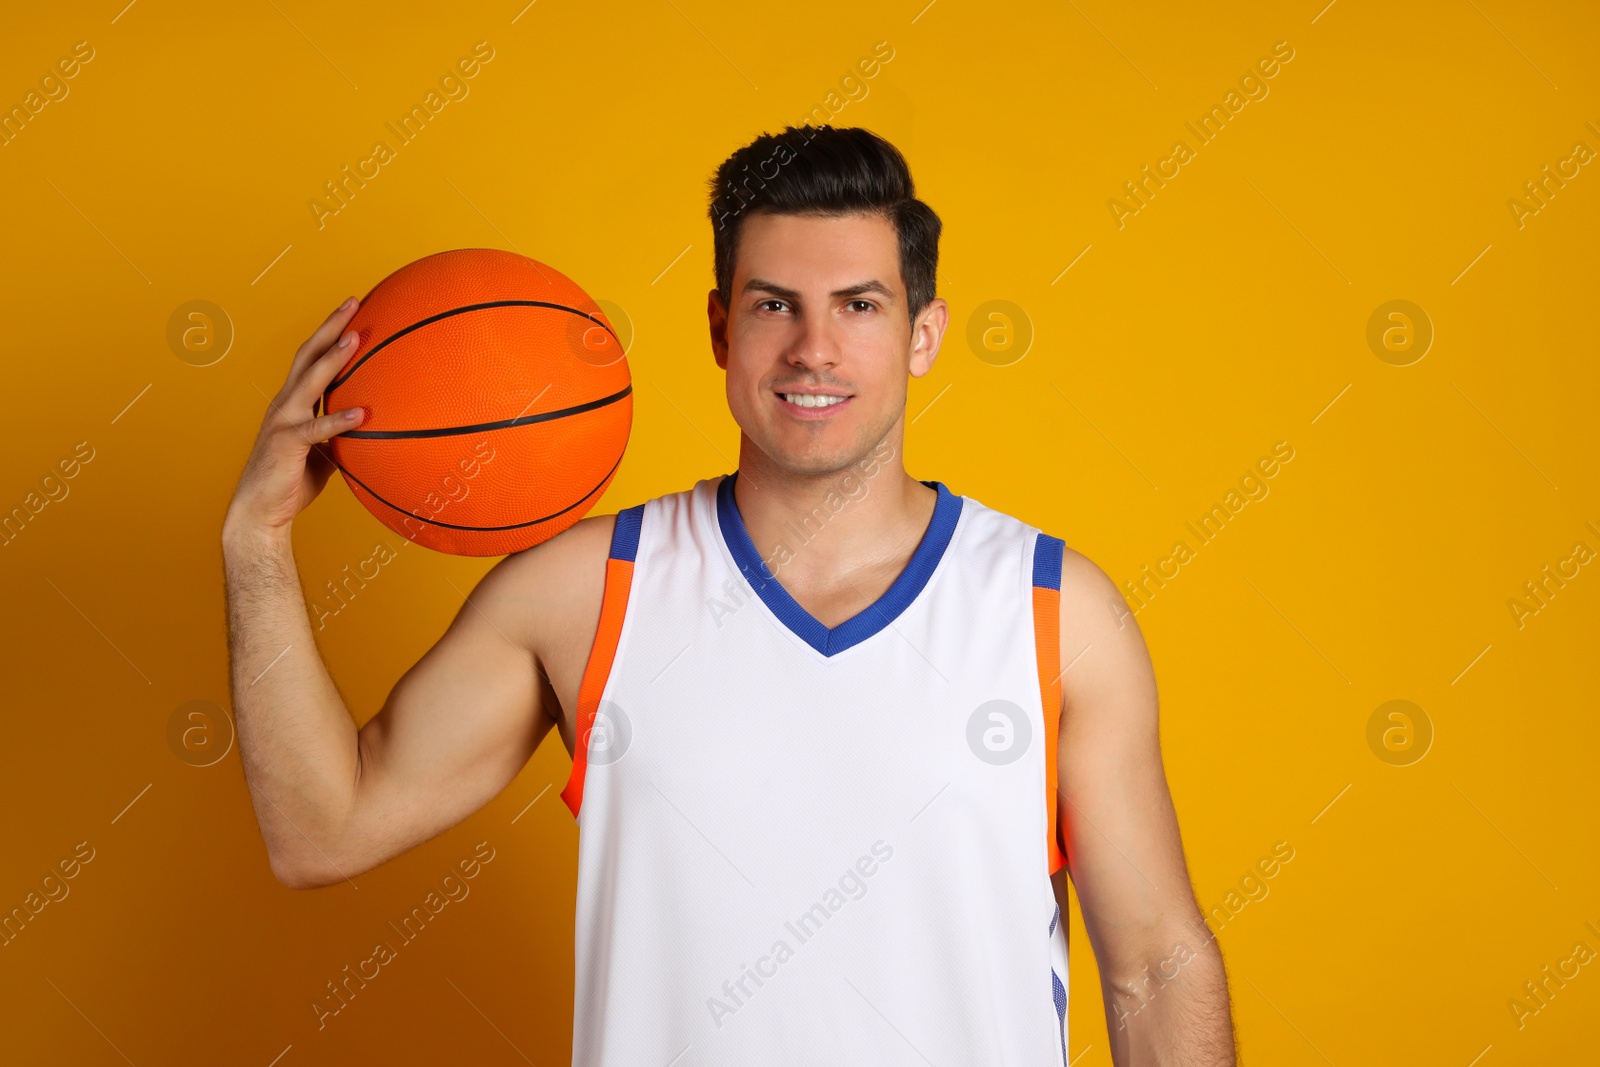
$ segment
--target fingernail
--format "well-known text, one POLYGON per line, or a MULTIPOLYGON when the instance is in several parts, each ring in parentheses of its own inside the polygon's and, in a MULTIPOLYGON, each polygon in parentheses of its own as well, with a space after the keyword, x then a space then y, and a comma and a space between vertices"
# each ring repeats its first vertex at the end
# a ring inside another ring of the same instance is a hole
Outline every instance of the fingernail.
POLYGON ((348 310, 355 306, 357 302, 356 298, 352 295, 340 306, 339 310, 343 311, 348 310))
POLYGON ((349 331, 339 340, 338 348, 347 348, 356 338, 358 334, 354 331, 349 331))
POLYGON ((342 416, 345 421, 356 421, 363 413, 362 409, 358 408, 349 409, 342 413, 342 416))

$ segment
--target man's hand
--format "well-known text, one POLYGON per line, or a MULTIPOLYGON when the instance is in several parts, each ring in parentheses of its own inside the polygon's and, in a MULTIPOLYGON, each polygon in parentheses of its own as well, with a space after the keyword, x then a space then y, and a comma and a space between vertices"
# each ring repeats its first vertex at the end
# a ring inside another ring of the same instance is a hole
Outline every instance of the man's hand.
POLYGON ((354 330, 339 336, 358 309, 359 302, 352 295, 299 347, 282 389, 270 403, 252 451, 231 502, 224 525, 224 540, 237 535, 287 538, 291 522, 323 489, 335 466, 321 444, 334 435, 359 426, 366 414, 359 406, 319 416, 314 415, 319 396, 349 359, 357 336, 354 330))
POLYGON ((445 634, 395 685, 382 708, 358 729, 318 650, 291 547, 290 523, 323 488, 334 467, 319 443, 362 423, 360 408, 315 416, 316 401, 358 348, 348 327, 358 303, 352 298, 333 313, 297 351, 283 388, 271 402, 224 522, 222 552, 226 579, 231 690, 242 763, 273 873, 287 886, 300 888, 341 883, 452 827, 483 807, 510 783, 556 722, 561 705, 538 658, 555 633, 568 657, 575 632, 585 642, 598 623, 612 527, 611 517, 589 517, 545 542, 501 560, 478 585, 445 634))

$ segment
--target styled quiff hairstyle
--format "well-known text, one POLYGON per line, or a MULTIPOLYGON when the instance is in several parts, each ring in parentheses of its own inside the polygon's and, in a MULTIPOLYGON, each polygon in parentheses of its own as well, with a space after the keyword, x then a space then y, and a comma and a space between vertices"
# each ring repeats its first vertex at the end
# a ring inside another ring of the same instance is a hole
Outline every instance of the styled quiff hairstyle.
POLYGON ((786 127, 780 135, 764 134, 731 155, 708 182, 711 194, 708 214, 713 226, 716 287, 725 308, 730 306, 735 257, 744 220, 752 213, 833 217, 862 213, 883 215, 894 226, 899 240, 899 259, 911 322, 934 298, 941 221, 934 211, 915 197, 914 184, 905 158, 893 145, 864 128, 805 127, 786 127))

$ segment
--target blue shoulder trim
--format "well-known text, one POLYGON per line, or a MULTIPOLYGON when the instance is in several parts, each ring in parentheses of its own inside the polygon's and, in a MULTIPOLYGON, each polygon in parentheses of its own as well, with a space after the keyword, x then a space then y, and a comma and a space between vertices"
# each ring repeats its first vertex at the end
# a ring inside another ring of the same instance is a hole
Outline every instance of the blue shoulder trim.
POLYGON ((640 504, 622 510, 617 513, 610 553, 611 558, 630 561, 635 561, 639 542, 644 505, 640 504))
POLYGON ((1060 586, 1064 547, 1063 540, 1041 532, 1036 539, 1032 584, 1037 587, 1042 587, 1059 590, 1060 586))

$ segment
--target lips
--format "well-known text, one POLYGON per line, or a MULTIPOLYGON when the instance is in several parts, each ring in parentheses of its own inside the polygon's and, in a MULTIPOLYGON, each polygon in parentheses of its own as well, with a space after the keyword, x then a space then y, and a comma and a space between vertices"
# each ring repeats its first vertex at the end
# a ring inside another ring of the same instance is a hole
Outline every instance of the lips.
POLYGON ((847 394, 817 393, 804 393, 784 392, 780 391, 778 395, 789 403, 799 406, 820 408, 833 405, 849 398, 847 394))
POLYGON ((786 411, 801 419, 812 419, 829 417, 848 405, 852 398, 847 394, 842 394, 819 392, 787 392, 777 391, 775 394, 786 411))

